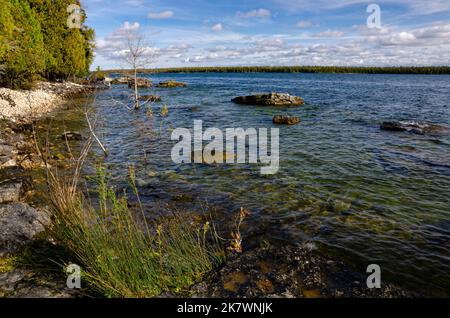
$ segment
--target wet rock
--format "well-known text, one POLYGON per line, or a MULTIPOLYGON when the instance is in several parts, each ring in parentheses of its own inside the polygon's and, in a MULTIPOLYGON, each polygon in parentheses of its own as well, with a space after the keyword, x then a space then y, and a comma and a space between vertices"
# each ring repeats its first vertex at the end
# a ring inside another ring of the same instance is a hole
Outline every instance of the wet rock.
POLYGON ((65 141, 79 141, 83 139, 82 135, 80 133, 72 132, 66 132, 62 134, 61 138, 65 141))
POLYGON ((143 101, 154 102, 161 102, 162 100, 163 99, 159 96, 155 95, 141 95, 140 97, 139 95, 139 100, 143 101))
POLYGON ((117 84, 127 85, 129 81, 129 78, 127 77, 118 77, 120 78, 115 78, 111 80, 111 84, 114 84, 119 85, 117 84))
POLYGON ((77 297, 77 291, 68 289, 64 281, 61 277, 51 277, 48 275, 44 275, 25 269, 14 269, 12 271, 0 274, 0 298, 70 298, 77 297))
POLYGON ((18 181, 10 180, 11 181, 6 181, 0 182, 0 204, 7 203, 16 202, 20 200, 20 198, 22 191, 22 182, 18 181))
POLYGON ((24 203, 11 203, 4 205, 0 205, 0 256, 15 252, 16 251, 23 246, 31 242, 39 233, 43 232, 45 227, 49 222, 49 220, 46 213, 36 209, 24 203))
POLYGON ((276 115, 275 117, 274 115, 273 122, 274 124, 285 125, 295 125, 300 123, 300 119, 297 117, 285 115, 276 115))
POLYGON ((287 94, 273 93, 269 93, 271 94, 266 94, 246 96, 242 96, 232 99, 232 102, 240 104, 249 105, 272 106, 299 106, 304 104, 304 100, 300 97, 294 96, 287 94))
POLYGON ((171 80, 168 81, 159 83, 157 86, 157 87, 162 88, 168 88, 183 87, 187 87, 187 84, 185 83, 175 81, 171 80))
POLYGON ((381 130, 394 131, 404 131, 422 135, 429 134, 437 134, 450 133, 450 127, 443 126, 429 123, 410 121, 400 121, 396 122, 384 122, 380 125, 381 130))
MULTIPOLYGON (((148 88, 152 87, 153 84, 149 79, 143 78, 138 77, 136 80, 138 89, 139 88, 148 88)), ((130 79, 129 78, 127 83, 129 88, 134 88, 135 86, 135 79, 133 78, 130 79)))
POLYGON ((370 298, 389 297, 410 297, 417 296, 385 282, 380 289, 369 289, 366 285, 366 277, 361 273, 357 273, 351 270, 342 263, 322 257, 318 251, 300 246, 286 245, 284 246, 274 246, 254 249, 243 254, 238 258, 230 260, 221 268, 209 274, 204 281, 194 286, 191 290, 193 297, 233 298, 237 297, 252 298, 266 297, 271 298, 317 298, 322 297, 331 298, 354 297, 370 298))

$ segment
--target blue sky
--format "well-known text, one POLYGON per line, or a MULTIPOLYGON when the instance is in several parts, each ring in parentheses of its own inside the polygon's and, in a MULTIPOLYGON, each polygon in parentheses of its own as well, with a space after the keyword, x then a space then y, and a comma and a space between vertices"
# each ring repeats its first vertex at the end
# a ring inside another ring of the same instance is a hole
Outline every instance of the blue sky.
POLYGON ((85 0, 81 2, 87 12, 89 25, 95 29, 97 37, 97 49, 94 67, 99 65, 103 68, 118 68, 125 67, 120 58, 126 50, 120 35, 124 31, 140 32, 146 39, 146 53, 151 61, 149 67, 252 65, 424 65, 450 65, 450 0, 374 0, 370 1, 352 0, 196 0, 85 0), (373 2, 381 7, 381 28, 371 29, 367 28, 367 6, 373 2))

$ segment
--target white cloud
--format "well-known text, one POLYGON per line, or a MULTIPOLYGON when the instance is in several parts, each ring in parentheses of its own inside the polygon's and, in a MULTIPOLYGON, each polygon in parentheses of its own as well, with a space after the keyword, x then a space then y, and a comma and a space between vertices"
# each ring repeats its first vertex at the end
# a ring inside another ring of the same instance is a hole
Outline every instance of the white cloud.
POLYGON ((395 33, 391 35, 385 39, 382 40, 382 44, 387 45, 391 45, 395 46, 402 45, 408 45, 413 44, 415 43, 417 39, 415 35, 411 33, 407 32, 398 32, 400 33, 395 33))
POLYGON ((136 30, 140 28, 140 24, 137 22, 131 23, 127 21, 123 25, 119 30, 119 32, 122 31, 132 31, 136 30))
POLYGON ((296 23, 296 27, 299 28, 303 29, 304 28, 308 28, 317 26, 312 22, 310 21, 302 20, 304 21, 300 21, 296 23))
POLYGON ((237 16, 241 18, 267 18, 271 16, 273 14, 269 10, 261 8, 261 9, 249 11, 250 12, 237 12, 237 16))
POLYGON ((215 24, 212 28, 211 27, 212 31, 217 32, 219 32, 223 30, 223 24, 219 23, 217 24, 215 24))
POLYGON ((148 14, 148 17, 151 19, 168 19, 174 16, 174 12, 169 10, 165 11, 163 11, 158 13, 154 13, 152 12, 148 14))
POLYGON ((344 32, 336 30, 325 30, 327 31, 320 32, 315 35, 315 36, 319 37, 328 38, 338 38, 343 36, 344 34, 344 32))

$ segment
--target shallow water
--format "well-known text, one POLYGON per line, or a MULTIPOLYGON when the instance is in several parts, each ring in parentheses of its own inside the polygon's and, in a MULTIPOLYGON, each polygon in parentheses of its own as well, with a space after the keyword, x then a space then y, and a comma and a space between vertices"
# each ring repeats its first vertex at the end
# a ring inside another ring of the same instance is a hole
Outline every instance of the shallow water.
POLYGON ((140 92, 161 95, 164 102, 152 104, 154 117, 147 116, 145 108, 135 112, 112 100, 126 103, 129 92, 125 86, 115 86, 109 91, 100 93, 95 102, 100 134, 110 152, 107 163, 114 168, 114 178, 124 181, 129 163, 135 164, 144 198, 149 201, 173 192, 185 194, 193 206, 204 200, 212 205, 226 207, 230 214, 243 205, 253 213, 248 229, 257 228, 262 237, 300 242, 314 242, 325 252, 345 259, 363 273, 368 264, 377 263, 389 279, 428 295, 450 295, 450 135, 425 136, 404 132, 380 131, 379 124, 386 120, 407 120, 426 121, 450 127, 450 76, 328 74, 159 74, 150 77, 155 82, 173 79, 188 83, 188 88, 163 89, 155 88, 140 92), (174 165, 169 154, 175 142, 170 140, 170 129, 181 127, 192 129, 194 119, 202 119, 205 127, 271 128, 273 115, 287 113, 301 117, 301 125, 280 127, 280 171, 275 176, 262 176, 255 165, 174 165), (230 102, 233 97, 270 91, 285 92, 303 97, 308 105, 298 108, 285 109, 236 105, 230 102), (169 116, 165 119, 158 115, 164 103, 169 106, 169 116))

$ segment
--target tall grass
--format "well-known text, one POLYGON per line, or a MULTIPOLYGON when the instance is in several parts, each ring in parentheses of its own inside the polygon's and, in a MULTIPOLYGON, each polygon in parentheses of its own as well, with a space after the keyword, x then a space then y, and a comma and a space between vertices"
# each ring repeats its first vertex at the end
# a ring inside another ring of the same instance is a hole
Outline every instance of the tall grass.
MULTIPOLYGON (((108 185, 105 170, 101 167, 96 175, 98 203, 92 204, 72 186, 73 182, 52 174, 49 180, 52 225, 49 229, 50 234, 56 242, 67 248, 83 271, 82 279, 104 297, 154 297, 166 291, 178 293, 186 292, 190 286, 224 260, 224 253, 209 223, 199 224, 178 215, 157 223, 149 223, 142 208, 137 211, 130 210, 126 194, 119 195, 108 185)), ((136 195, 137 191, 134 180, 134 169, 130 169, 131 185, 136 195)))

